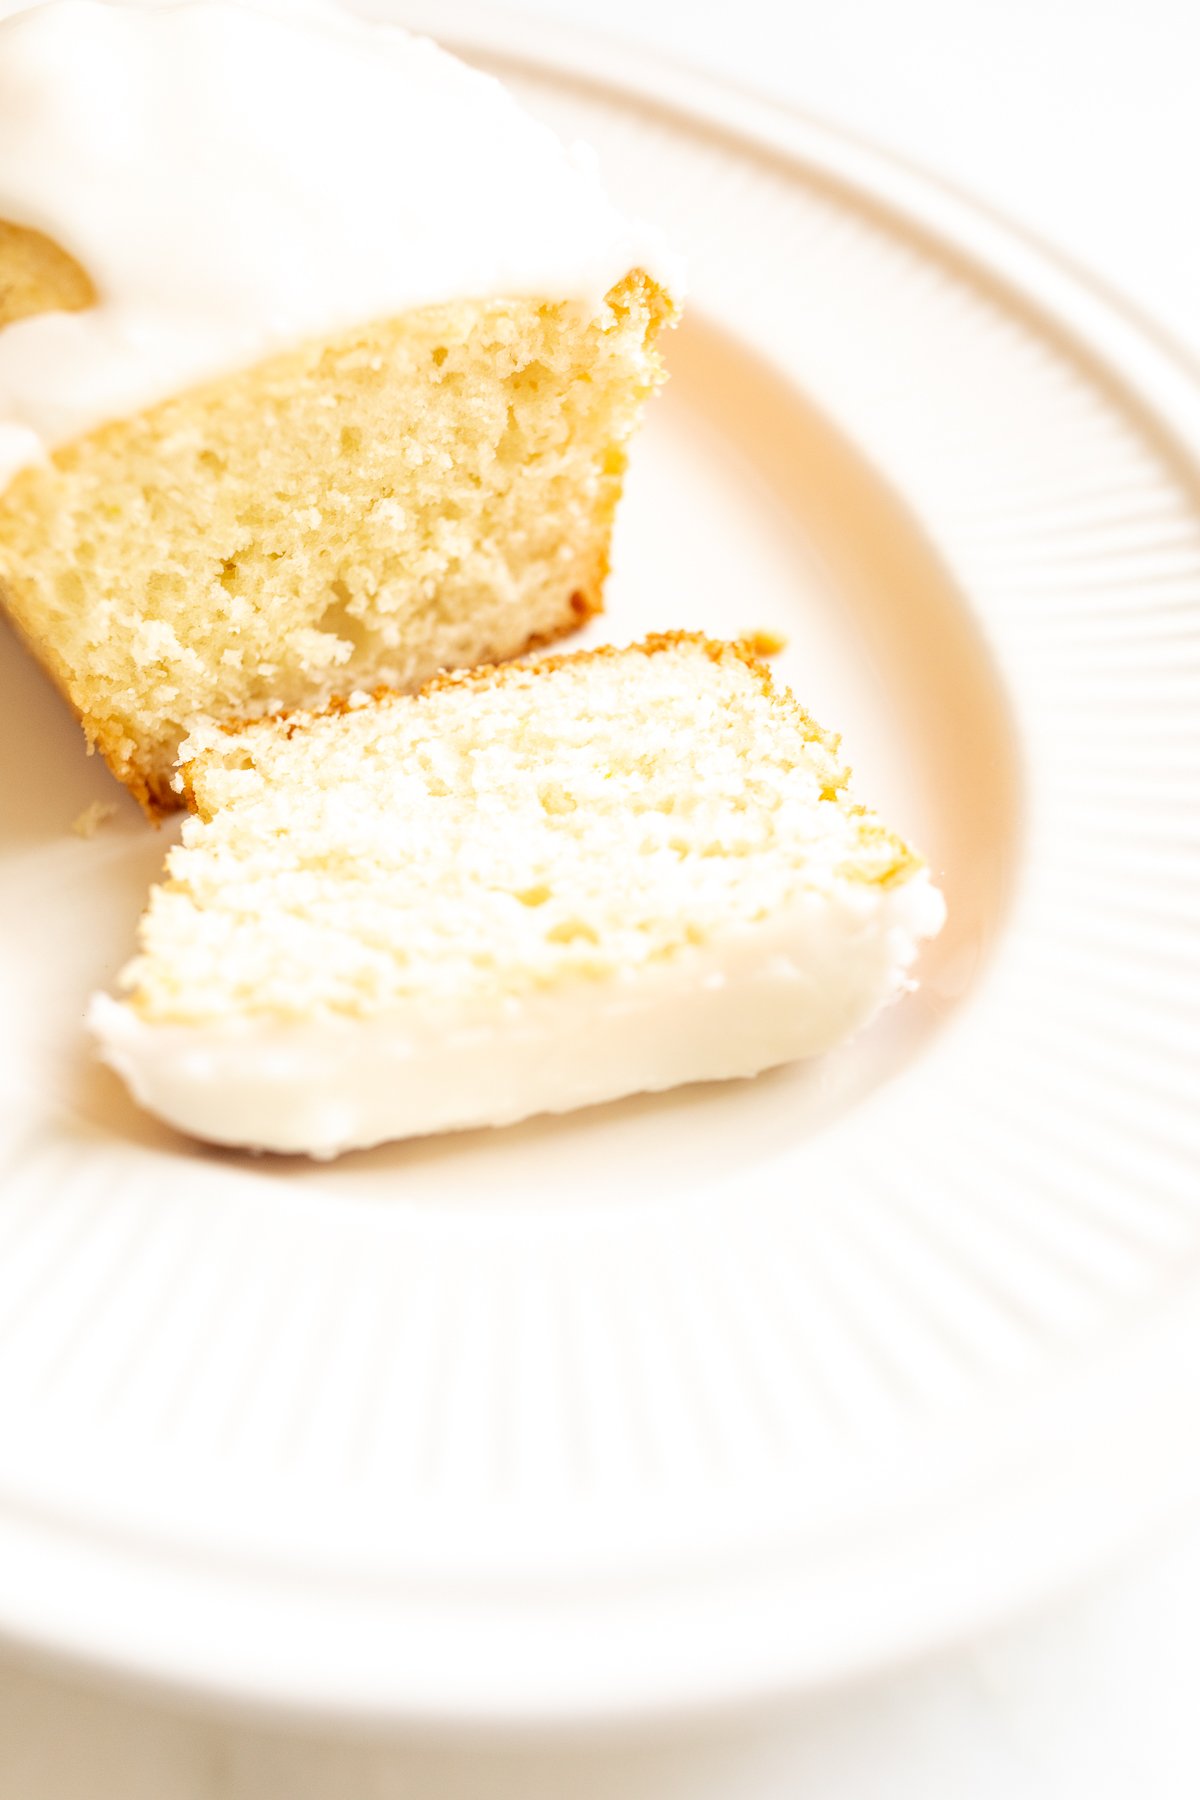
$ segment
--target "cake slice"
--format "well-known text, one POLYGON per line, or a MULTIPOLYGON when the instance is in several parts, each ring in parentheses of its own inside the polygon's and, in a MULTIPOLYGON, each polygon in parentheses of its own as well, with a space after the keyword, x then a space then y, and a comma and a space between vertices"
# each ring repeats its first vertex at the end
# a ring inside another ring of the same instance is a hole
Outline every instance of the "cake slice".
POLYGON ((670 272, 654 235, 624 219, 605 197, 592 162, 524 113, 499 84, 397 28, 313 4, 294 10, 208 0, 161 9, 56 0, 0 22, 0 601, 78 713, 90 743, 152 812, 178 804, 169 783, 180 739, 199 723, 316 706, 357 686, 415 687, 441 669, 506 658, 567 633, 600 607, 628 440, 662 372, 655 340, 674 315, 670 272))
POLYGON ((829 1049, 905 988, 920 940, 939 930, 945 908, 918 856, 848 796, 837 740, 820 729, 745 648, 679 633, 638 644, 438 678, 416 696, 367 695, 322 713, 203 733, 185 747, 180 783, 195 810, 141 924, 141 953, 121 977, 125 998, 96 997, 89 1015, 103 1054, 145 1106, 189 1134, 223 1143, 324 1156, 391 1138, 507 1122, 688 1082, 742 1076, 829 1049))

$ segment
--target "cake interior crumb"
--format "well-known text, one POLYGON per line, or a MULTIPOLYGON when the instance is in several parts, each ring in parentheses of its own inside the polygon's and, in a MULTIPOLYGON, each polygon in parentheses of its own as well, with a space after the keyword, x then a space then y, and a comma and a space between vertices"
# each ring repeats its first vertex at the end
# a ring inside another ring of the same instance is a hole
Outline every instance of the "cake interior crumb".
POLYGON ((672 633, 626 650, 604 650, 440 678, 418 696, 380 695, 370 705, 198 733, 184 748, 182 783, 195 808, 141 927, 142 953, 124 977, 134 1006, 145 1019, 197 1023, 242 1015, 363 1017, 398 1006, 487 1005, 576 982, 623 980, 806 901, 870 908, 869 889, 905 879, 918 861, 881 823, 849 800, 838 746, 742 647, 672 633))
POLYGON ((118 808, 115 802, 98 800, 92 802, 79 813, 72 823, 71 830, 77 836, 89 840, 118 813, 118 808))

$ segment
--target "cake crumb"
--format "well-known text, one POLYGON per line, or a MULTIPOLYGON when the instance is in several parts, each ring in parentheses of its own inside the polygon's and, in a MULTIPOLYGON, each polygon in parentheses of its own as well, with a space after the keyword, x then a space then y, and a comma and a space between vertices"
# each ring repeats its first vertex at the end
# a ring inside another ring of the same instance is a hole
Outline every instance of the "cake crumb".
POLYGON ((82 838, 91 839, 99 829, 117 814, 118 808, 116 803, 108 801, 93 801, 74 820, 71 827, 73 833, 82 838))
POLYGON ((632 644, 452 673, 408 694, 382 688, 367 705, 261 717, 212 736, 185 771, 194 812, 139 925, 139 953, 119 977, 122 999, 98 995, 88 1014, 103 1053, 152 1112, 205 1140, 324 1157, 375 1142, 499 1124, 702 1080, 733 1079, 824 1052, 907 987, 920 942, 941 927, 944 905, 913 853, 847 791, 836 743, 744 648, 677 631, 632 644))
POLYGON ((760 657, 770 657, 780 653, 787 647, 787 638, 782 634, 774 630, 764 629, 753 631, 743 636, 740 642, 754 655, 760 657))

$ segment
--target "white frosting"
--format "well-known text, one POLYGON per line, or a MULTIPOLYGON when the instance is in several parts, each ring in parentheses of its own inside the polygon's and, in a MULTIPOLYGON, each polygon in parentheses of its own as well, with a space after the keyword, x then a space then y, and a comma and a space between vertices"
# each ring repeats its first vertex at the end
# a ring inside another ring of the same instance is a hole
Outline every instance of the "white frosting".
POLYGON ((855 1030, 904 987, 921 939, 936 934, 946 916, 943 900, 924 871, 894 890, 841 883, 833 896, 810 893, 782 915, 626 980, 583 984, 455 1016, 452 1010, 382 1014, 360 1021, 329 1018, 292 1025, 253 1015, 217 1027, 147 1023, 126 1003, 98 994, 88 1015, 104 1059, 121 1074, 141 1104, 184 1132, 214 1142, 323 1157, 393 1139, 456 1128, 495 1125, 694 1081, 745 1077, 782 1063, 819 1054, 855 1030))
POLYGON ((638 265, 677 286, 655 235, 623 218, 607 199, 587 149, 566 149, 494 81, 403 30, 321 5, 255 6, 206 0, 149 9, 87 0, 53 0, 0 20, 0 218, 44 232, 77 259, 93 280, 100 304, 83 312, 36 315, 0 330, 0 488, 23 466, 89 429, 299 342, 427 304, 487 296, 561 298, 596 306, 613 283, 638 265))

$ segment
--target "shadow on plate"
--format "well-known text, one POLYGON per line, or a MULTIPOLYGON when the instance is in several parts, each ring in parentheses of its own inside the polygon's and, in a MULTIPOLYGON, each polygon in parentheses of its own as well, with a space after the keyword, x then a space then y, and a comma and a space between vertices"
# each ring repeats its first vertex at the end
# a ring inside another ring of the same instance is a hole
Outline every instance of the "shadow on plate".
POLYGON ((97 801, 111 803, 131 818, 138 814, 136 803, 114 779, 101 759, 88 754, 83 734, 68 705, 0 613, 0 844, 6 851, 38 844, 62 835, 85 808, 97 801))

